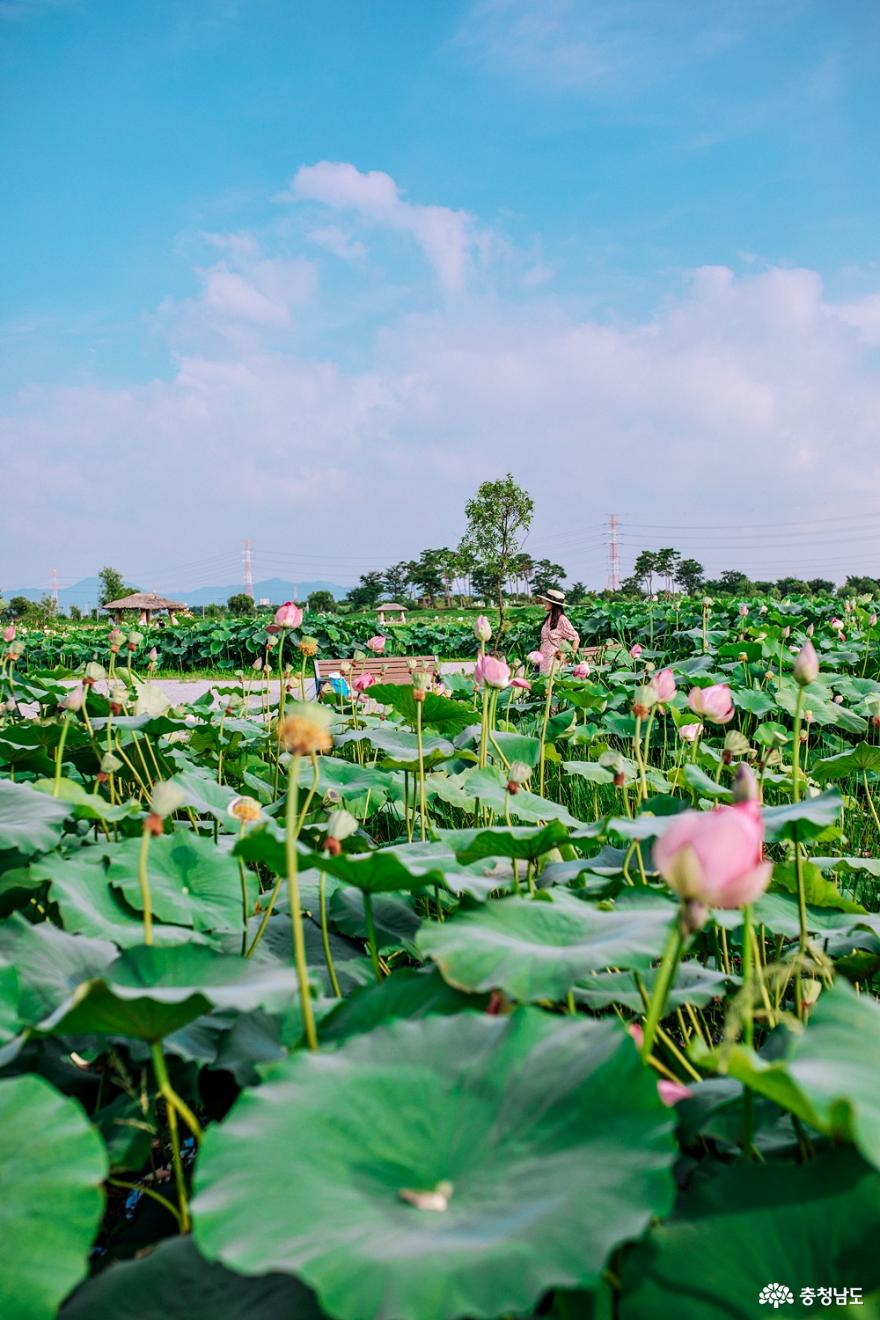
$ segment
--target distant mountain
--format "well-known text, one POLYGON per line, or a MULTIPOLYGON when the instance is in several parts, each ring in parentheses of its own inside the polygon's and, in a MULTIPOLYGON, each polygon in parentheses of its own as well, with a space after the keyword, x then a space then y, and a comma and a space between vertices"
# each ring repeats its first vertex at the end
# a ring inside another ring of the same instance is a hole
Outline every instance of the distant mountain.
MULTIPOLYGON (((270 578, 254 583, 254 600, 266 599, 272 603, 279 603, 295 597, 302 602, 312 591, 329 590, 338 600, 347 593, 348 588, 325 580, 293 582, 278 578, 270 578)), ((190 606, 201 606, 211 604, 225 604, 229 597, 243 590, 241 582, 229 585, 202 587, 191 589, 167 589, 159 584, 158 590, 169 599, 178 600, 190 606)), ((98 605, 100 586, 97 576, 82 580, 70 587, 59 590, 59 609, 67 613, 72 605, 86 611, 98 605)), ((14 596, 23 596, 36 602, 48 594, 47 588, 4 588, 2 595, 8 601, 14 596)), ((144 590, 153 590, 153 584, 140 584, 144 590)))

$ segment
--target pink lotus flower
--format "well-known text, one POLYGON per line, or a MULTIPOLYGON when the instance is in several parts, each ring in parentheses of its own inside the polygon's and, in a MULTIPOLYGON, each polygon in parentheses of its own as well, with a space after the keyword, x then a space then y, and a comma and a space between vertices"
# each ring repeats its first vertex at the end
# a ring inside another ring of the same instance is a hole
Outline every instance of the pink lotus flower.
POLYGON ((3 642, 8 643, 14 641, 16 634, 16 629, 14 624, 9 624, 4 630, 2 636, 3 642))
POLYGON ((692 743, 696 742, 701 736, 704 730, 703 724, 698 722, 693 722, 679 726, 678 734, 684 741, 692 743))
POLYGON ((837 617, 833 617, 831 621, 830 626, 834 629, 838 630, 842 628, 843 624, 842 620, 837 617))
POLYGON ((796 681, 800 686, 805 686, 815 681, 819 673, 819 664, 818 657, 812 642, 808 639, 804 643, 799 652, 794 665, 793 674, 796 681))
POLYGON ((528 680, 522 677, 513 677, 510 682, 510 686, 526 691, 530 691, 532 685, 528 680))
POLYGON ((490 640, 492 633, 491 625, 486 616, 479 615, 474 622, 473 627, 474 634, 478 641, 484 643, 490 640))
POLYGON ((674 697, 676 690, 675 678, 670 668, 665 668, 653 676, 649 685, 654 689, 657 703, 668 703, 674 697))
POLYGON ((654 845, 653 857, 658 870, 669 885, 685 902, 703 908, 736 908, 755 901, 768 887, 773 863, 762 861, 764 831, 760 808, 754 800, 748 800, 706 812, 686 811, 675 817, 672 823, 654 845))
POLYGON ((366 642, 366 647, 377 655, 384 653, 387 639, 383 636, 379 635, 375 635, 366 642))
POLYGON ((729 686, 723 683, 712 685, 706 688, 692 688, 688 697, 688 705, 692 711, 714 723, 724 724, 729 722, 733 717, 735 710, 729 686))
POLYGON ((572 676, 578 678, 585 678, 589 677, 591 671, 588 662, 582 661, 575 665, 572 670, 572 676))
POLYGON ((640 1023, 631 1023, 627 1028, 628 1033, 636 1043, 637 1047, 641 1050, 644 1042, 644 1032, 640 1023))
POLYGON ((150 663, 155 664, 158 659, 158 652, 156 647, 152 647, 148 654, 148 658, 150 663))
POLYGON ((295 603, 288 601, 281 605, 275 613, 274 618, 274 623, 281 628, 299 628, 302 622, 303 612, 295 603))
POLYGON ((376 678, 371 672, 363 672, 355 678, 352 685, 355 691, 362 693, 376 682, 376 678))
POLYGON ((745 604, 741 604, 739 607, 739 613, 740 617, 744 617, 748 616, 749 612, 749 607, 745 604))
POLYGON ((877 619, 878 617, 876 613, 872 613, 869 618, 869 626, 874 627, 877 623, 877 619))
POLYGON ((657 1088, 658 1094, 663 1104, 669 1107, 673 1107, 683 1100, 692 1098, 693 1092, 686 1084, 662 1078, 657 1080, 657 1088))
POLYGON ((632 658, 637 659, 642 655, 642 646, 636 642, 630 649, 629 653, 632 658))
POLYGON ((499 690, 506 688, 511 682, 511 674, 510 669, 506 661, 493 656, 483 656, 476 664, 474 674, 476 684, 480 685, 484 684, 489 688, 499 690))
POLYGON ((528 654, 528 659, 530 663, 536 666, 541 666, 543 662, 543 656, 541 650, 534 650, 528 654))

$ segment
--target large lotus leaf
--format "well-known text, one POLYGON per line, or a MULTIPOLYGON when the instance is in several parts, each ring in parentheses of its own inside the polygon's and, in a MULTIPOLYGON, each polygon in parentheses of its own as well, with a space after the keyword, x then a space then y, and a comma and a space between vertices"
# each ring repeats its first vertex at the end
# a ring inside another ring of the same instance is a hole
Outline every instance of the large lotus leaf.
POLYGON ((745 689, 740 688, 734 691, 733 695, 734 703, 737 707, 743 709, 760 718, 777 708, 777 703, 771 694, 751 688, 745 689))
POLYGON ((515 896, 498 900, 472 911, 462 911, 441 923, 424 923, 415 940, 421 953, 436 962, 448 983, 470 992, 498 989, 523 1002, 562 998, 582 977, 606 968, 646 968, 662 953, 674 913, 668 904, 650 904, 640 909, 631 904, 624 910, 605 911, 563 890, 554 890, 551 897, 533 900, 515 896))
MULTIPOLYGON (((820 1287, 860 1289, 864 1299, 880 1285, 880 1259, 876 1247, 880 1225, 880 1176, 850 1151, 834 1151, 800 1166, 741 1164, 719 1168, 681 1193, 674 1217, 654 1229, 626 1260, 620 1309, 621 1320, 640 1320, 674 1314, 675 1320, 751 1320, 771 1309, 758 1300, 762 1289, 770 1283, 782 1284, 792 1292, 795 1304, 782 1304, 778 1314, 827 1313, 814 1292, 820 1287), (800 1301, 801 1287, 813 1288, 814 1304, 807 1309, 800 1301)), ((877 1316, 875 1307, 852 1308, 851 1315, 877 1316)))
MULTIPOLYGON (((369 766, 361 766, 356 763, 339 758, 323 756, 319 760, 319 792, 323 794, 329 789, 337 789, 344 801, 351 801, 365 796, 369 793, 373 802, 377 807, 387 800, 395 801, 403 799, 403 788, 401 778, 389 772, 369 766)), ((300 765, 299 782, 301 788, 310 789, 313 782, 313 768, 308 760, 304 759, 300 765)))
POLYGON ((811 772, 816 778, 823 781, 846 779, 851 775, 870 771, 874 772, 880 770, 880 747, 863 742, 853 748, 832 756, 821 759, 812 765, 811 772))
POLYGON ((193 808, 201 815, 209 815, 231 830, 238 830, 238 824, 229 812, 230 805, 240 795, 237 791, 217 783, 216 778, 193 769, 180 771, 173 776, 172 780, 185 794, 184 804, 193 808))
MULTIPOLYGON (((331 931, 329 935, 330 948, 339 984, 344 995, 357 986, 374 983, 374 976, 368 957, 360 944, 331 931)), ((285 913, 272 916, 267 924, 264 935, 250 962, 256 965, 280 965, 287 969, 294 965, 291 920, 285 913)), ((306 919, 303 925, 303 931, 310 983, 320 985, 326 995, 330 996, 333 992, 325 960, 320 927, 314 919, 306 919)), ((249 925, 249 939, 254 940, 261 918, 255 917, 249 925)), ((238 945, 238 940, 230 936, 227 943, 231 950, 238 945)))
MULTIPOLYGON (((858 903, 841 894, 834 882, 825 878, 818 866, 810 862, 802 862, 800 869, 807 903, 813 907, 827 907, 853 913, 863 913, 867 910, 858 903)), ((773 882, 774 888, 782 889, 794 894, 798 893, 797 870, 793 862, 775 864, 773 871, 773 882)))
POLYGON ((356 989, 338 1004, 321 1022, 320 1033, 321 1043, 336 1042, 399 1018, 420 1019, 433 1014, 453 1014, 469 1007, 481 1008, 485 1006, 487 996, 470 996, 449 986, 436 969, 400 968, 379 983, 356 989))
POLYGON ((220 954, 204 946, 192 944, 179 948, 139 947, 126 950, 102 975, 78 987, 73 996, 40 1025, 43 1032, 65 1034, 105 1033, 154 1041, 172 1033, 213 1007, 249 1011, 266 1004, 282 1008, 293 1002, 297 983, 293 965, 265 964, 220 954))
MULTIPOLYGON (((455 735, 474 721, 473 707, 452 699, 427 692, 422 703, 422 721, 425 726, 438 729, 446 735, 455 735)), ((413 690, 411 684, 375 684, 369 690, 369 699, 381 705, 391 707, 401 715, 413 729, 416 725, 416 704, 413 698, 413 690)))
POLYGON ((532 768, 538 765, 540 754, 540 739, 518 733, 502 731, 498 730, 493 735, 494 741, 500 749, 509 763, 519 761, 532 768))
MULTIPOLYGON (((803 688, 803 710, 810 710, 814 723, 822 725, 835 725, 849 732, 862 735, 867 731, 868 725, 866 720, 850 711, 845 707, 834 702, 831 690, 820 681, 803 688)), ((793 716, 796 708, 800 690, 792 678, 784 677, 778 681, 776 693, 779 706, 793 716)))
POLYGON ((141 814, 141 809, 136 802, 131 801, 114 805, 106 799, 87 791, 81 783, 63 777, 56 786, 53 779, 40 779, 33 784, 35 790, 68 804, 71 813, 77 820, 93 820, 116 821, 141 814))
POLYGON ((24 858, 47 852, 55 847, 62 833, 64 821, 70 814, 70 807, 63 802, 38 792, 29 784, 0 779, 0 859, 5 852, 15 853, 24 858))
MULTIPOLYGON (((390 846, 364 853, 341 854, 336 857, 315 854, 310 857, 310 864, 361 890, 376 893, 419 889, 437 884, 445 886, 448 874, 462 871, 449 847, 430 842, 390 846)), ((460 888, 467 888, 460 875, 456 874, 460 888)))
POLYGON ((53 1320, 64 1297, 86 1275, 90 1248, 101 1218, 103 1203, 101 1185, 107 1173, 107 1158, 102 1141, 76 1101, 63 1096, 40 1076, 26 1075, 0 1081, 0 1165, 3 1171, 3 1195, 0 1199, 0 1308, 5 1320, 53 1320))
POLYGON ((767 1060, 741 1044, 727 1045, 709 1052, 700 1061, 703 1065, 727 1073, 792 1112, 818 1130, 835 1137, 853 1141, 865 1158, 880 1167, 880 1094, 876 1085, 880 1062, 880 1006, 870 995, 859 994, 840 978, 822 994, 810 1014, 806 1029, 793 1034, 782 1057, 767 1060))
MULTIPOLYGON (((753 918, 756 926, 762 925, 772 932, 796 939, 799 933, 798 903, 795 897, 769 890, 752 906, 753 918)), ((807 906, 807 929, 821 938, 850 933, 863 928, 880 934, 880 915, 871 913, 838 911, 833 909, 807 906)), ((742 924, 742 909, 723 910, 717 909, 711 914, 716 924, 730 930, 738 929, 742 924)))
POLYGON ((0 1047, 4 1046, 15 1037, 21 1025, 19 1012, 20 985, 17 971, 13 964, 4 958, 0 958, 0 1047))
MULTIPOLYGON (((351 742, 366 742, 382 753, 381 764, 384 769, 414 770, 418 765, 418 739, 416 734, 407 732, 392 725, 385 724, 378 727, 349 732, 335 739, 338 746, 351 742)), ((424 735, 422 741, 423 765, 431 767, 455 755, 455 750, 451 742, 441 737, 424 735)))
MULTIPOLYGON (((182 830, 159 836, 150 842, 148 857, 148 875, 154 916, 158 920, 191 927, 197 931, 241 929, 242 919, 241 881, 238 863, 231 853, 221 851, 210 838, 182 830)), ((138 877, 139 839, 128 839, 106 849, 110 861, 107 876, 109 883, 120 891, 130 906, 141 912, 143 901, 138 877)))
POLYGON ((103 973, 117 956, 117 949, 107 941, 69 934, 48 922, 32 925, 17 914, 0 924, 0 954, 17 968, 20 984, 19 1010, 23 1021, 33 1024, 50 1014, 83 982, 103 973))
POLYGON ((485 858, 502 857, 525 860, 537 858, 568 840, 569 832, 561 822, 553 821, 543 826, 502 826, 466 829, 438 829, 436 833, 441 842, 451 850, 461 864, 466 865, 485 858))
POLYGON ((274 1274, 250 1279, 204 1260, 190 1237, 179 1237, 163 1240, 149 1253, 134 1260, 112 1265, 79 1287, 60 1312, 59 1320, 119 1320, 123 1316, 137 1316, 139 1320, 168 1320, 185 1316, 187 1320, 320 1320, 323 1315, 313 1294, 290 1275, 274 1274))
MULTIPOLYGON (((144 929, 142 915, 129 906, 110 885, 107 875, 104 849, 91 846, 67 857, 55 852, 31 865, 31 876, 40 881, 48 881, 52 900, 58 907, 66 931, 112 941, 121 947, 143 943, 144 929)), ((187 928, 154 921, 152 930, 153 942, 158 945, 177 944, 203 938, 187 928)))
POLYGON ((556 820, 575 827, 581 823, 564 806, 521 788, 516 794, 508 794, 506 787, 506 775, 493 767, 480 768, 476 767, 465 772, 460 778, 461 787, 468 797, 477 801, 484 807, 494 811, 503 819, 506 809, 513 818, 532 821, 542 821, 556 820))
MULTIPOLYGON (((414 955, 413 938, 420 924, 420 918, 412 896, 399 893, 381 893, 375 895, 372 905, 378 948, 381 954, 402 948, 414 955)), ((334 927, 346 936, 366 940, 367 934, 363 892, 340 883, 329 902, 329 919, 334 927)))
POLYGON ((762 814, 767 841, 778 841, 783 839, 804 841, 815 837, 837 821, 843 805, 840 795, 834 790, 800 802, 764 808, 762 814))
POLYGON ((732 793, 730 789, 714 780, 698 765, 688 763, 683 768, 682 774, 686 784, 704 797, 720 801, 731 801, 732 793))
POLYGON ((672 1202, 673 1118, 658 1102, 655 1084, 617 1023, 555 1018, 535 1010, 522 1010, 507 1018, 468 1013, 392 1024, 349 1039, 336 1052, 298 1053, 272 1070, 263 1086, 243 1093, 222 1125, 208 1129, 198 1164, 193 1209, 196 1242, 203 1254, 247 1275, 279 1270, 295 1273, 315 1289, 324 1310, 341 1320, 445 1320, 522 1312, 550 1287, 594 1286, 614 1246, 640 1236, 653 1215, 666 1213, 672 1202), (260 1207, 260 1215, 241 1214, 247 1205, 260 1207))
MULTIPOLYGON (((667 1006, 668 1013, 686 1004, 703 1007, 716 998, 723 998, 729 986, 740 984, 740 978, 702 965, 698 960, 687 960, 679 964, 674 982, 668 991, 667 1006)), ((645 1005, 632 972, 596 972, 574 986, 574 999, 594 1009, 604 1008, 614 1004, 621 1005, 640 1015, 645 1012, 645 1005)), ((641 973, 639 978, 647 995, 651 997, 658 975, 657 969, 650 969, 641 973)))

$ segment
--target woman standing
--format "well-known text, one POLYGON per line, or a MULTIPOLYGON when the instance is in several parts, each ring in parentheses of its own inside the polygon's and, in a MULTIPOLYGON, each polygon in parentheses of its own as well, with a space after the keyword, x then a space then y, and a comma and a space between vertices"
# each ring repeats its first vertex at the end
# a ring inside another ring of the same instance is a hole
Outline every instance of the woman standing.
POLYGON ((557 653, 562 643, 568 641, 576 651, 579 644, 579 635, 564 613, 565 594, 557 589, 548 589, 546 594, 538 595, 537 599, 545 603, 547 614, 541 630, 540 652, 542 657, 540 668, 541 674, 546 675, 550 673, 557 653))

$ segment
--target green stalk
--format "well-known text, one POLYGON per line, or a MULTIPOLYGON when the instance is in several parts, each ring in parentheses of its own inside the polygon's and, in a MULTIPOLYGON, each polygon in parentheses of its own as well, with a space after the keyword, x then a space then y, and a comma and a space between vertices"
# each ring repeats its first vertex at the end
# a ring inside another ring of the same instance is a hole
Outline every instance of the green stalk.
POLYGON ((138 861, 138 877, 142 901, 144 932, 144 942, 148 945, 152 944, 152 904, 148 873, 148 857, 151 834, 151 829, 145 825, 142 835, 138 861))
MULTIPOLYGON (((803 873, 803 860, 800 841, 795 841, 794 848, 795 869, 798 903, 799 927, 799 951, 802 961, 806 956, 808 945, 808 936, 805 889, 803 873)), ((804 696, 804 688, 799 685, 797 694, 793 728, 794 741, 792 757, 792 799, 795 804, 800 802, 800 741, 804 696)), ((805 1007, 802 990, 802 968, 798 973, 796 984, 798 1015, 803 1019, 805 1012, 805 1007)))
POLYGON ((542 798, 544 794, 545 772, 545 742, 546 732, 549 720, 556 663, 554 658, 552 662, 548 678, 540 742, 539 779, 539 793, 542 798))
POLYGON ((372 895, 364 889, 363 893, 364 911, 371 962, 377 983, 382 980, 382 972, 379 960, 377 940, 374 917, 372 907, 372 895))
POLYGON ((643 1036, 642 1057, 646 1061, 651 1053, 658 1026, 663 1017, 667 998, 684 946, 684 936, 680 917, 675 922, 670 932, 650 1003, 643 1036))
POLYGON ((322 943, 326 963, 333 991, 337 999, 342 997, 331 952, 327 919, 326 896, 326 877, 323 871, 319 874, 319 902, 322 943))
POLYGON ((58 797, 60 793, 60 785, 63 754, 71 718, 71 711, 66 709, 55 757, 55 772, 53 788, 53 796, 58 797))
MULTIPOLYGON (((420 835, 422 843, 426 841, 426 825, 427 815, 424 762, 423 756, 422 701, 416 701, 416 728, 418 759, 418 773, 420 816, 420 835)), ((424 694, 416 693, 417 697, 424 694)))
POLYGON ((304 1031, 308 1047, 312 1050, 318 1049, 309 985, 298 881, 298 858, 296 842, 298 802, 298 779, 300 755, 292 754, 289 766, 286 817, 285 848, 289 900, 295 964, 299 986, 304 1031))
POLYGON ((190 1221, 181 1155, 177 1118, 179 1113, 190 1128, 195 1139, 199 1144, 203 1136, 202 1128, 189 1108, 171 1085, 160 1042, 153 1042, 151 1052, 159 1093, 164 1098, 172 1150, 172 1160, 178 1197, 181 1233, 190 1232, 190 1221))
MULTIPOLYGON (((752 910, 750 904, 745 904, 742 910, 743 922, 743 950, 742 959, 744 1003, 743 1040, 748 1049, 752 1049, 754 1036, 753 1009, 753 974, 752 925, 752 910)), ((743 1148, 744 1153, 749 1159, 752 1149, 753 1119, 752 1091, 746 1086, 744 1093, 744 1115, 743 1148)))

